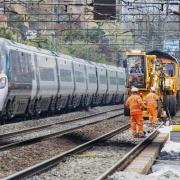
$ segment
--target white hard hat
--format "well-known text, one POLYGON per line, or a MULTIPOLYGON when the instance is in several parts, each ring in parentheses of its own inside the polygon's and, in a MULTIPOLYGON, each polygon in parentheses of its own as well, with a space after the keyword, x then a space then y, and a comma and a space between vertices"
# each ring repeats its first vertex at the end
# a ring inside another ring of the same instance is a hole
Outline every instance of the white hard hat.
POLYGON ((153 87, 151 87, 151 91, 155 91, 155 88, 153 87))
POLYGON ((138 92, 138 88, 134 87, 132 87, 131 92, 138 92))

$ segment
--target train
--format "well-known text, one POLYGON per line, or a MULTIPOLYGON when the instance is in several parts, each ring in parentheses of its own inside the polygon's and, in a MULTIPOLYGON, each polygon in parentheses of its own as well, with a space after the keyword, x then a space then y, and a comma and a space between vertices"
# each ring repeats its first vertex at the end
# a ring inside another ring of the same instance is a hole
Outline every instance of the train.
MULTIPOLYGON (((140 91, 141 96, 144 101, 146 97, 152 87, 154 87, 159 97, 158 106, 158 117, 162 119, 166 119, 168 117, 177 115, 175 114, 180 104, 180 70, 179 61, 174 57, 164 52, 158 50, 154 50, 149 52, 143 52, 140 50, 134 50, 127 53, 127 58, 124 62, 124 67, 126 68, 127 76, 126 74, 127 80, 127 93, 126 98, 131 94, 130 91, 133 86, 137 87, 140 91), (137 71, 134 70, 136 66, 137 71)), ((143 114, 144 119, 148 119, 148 113, 146 109, 144 109, 143 114)), ((124 115, 129 116, 129 109, 126 107, 124 107, 124 115)))
POLYGON ((29 115, 27 116, 39 115, 44 112, 59 112, 63 109, 76 109, 80 107, 85 108, 92 106, 115 104, 122 103, 125 90, 125 85, 126 81, 125 70, 123 67, 118 67, 94 62, 70 56, 64 54, 30 46, 11 41, 0 37, 0 111, 1 117, 12 118, 18 115, 29 115))

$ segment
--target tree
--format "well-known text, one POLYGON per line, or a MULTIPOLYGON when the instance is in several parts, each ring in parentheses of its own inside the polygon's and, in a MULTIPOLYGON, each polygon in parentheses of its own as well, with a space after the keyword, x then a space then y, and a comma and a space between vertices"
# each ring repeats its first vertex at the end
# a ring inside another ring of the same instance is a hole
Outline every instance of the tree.
POLYGON ((96 43, 100 42, 102 36, 105 34, 101 29, 95 27, 91 29, 86 32, 86 37, 88 42, 91 42, 96 43))
POLYGON ((5 39, 13 40, 14 41, 16 36, 15 35, 12 31, 7 29, 3 27, 1 28, 0 29, 0 37, 7 38, 5 39))

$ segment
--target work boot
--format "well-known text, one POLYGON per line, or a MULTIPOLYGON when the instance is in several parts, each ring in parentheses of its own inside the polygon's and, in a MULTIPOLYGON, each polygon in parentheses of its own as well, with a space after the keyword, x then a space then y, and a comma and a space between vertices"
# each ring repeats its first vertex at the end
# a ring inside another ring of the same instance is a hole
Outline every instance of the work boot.
POLYGON ((145 137, 144 133, 143 133, 139 135, 139 138, 145 138, 145 137))
POLYGON ((137 133, 133 133, 133 138, 138 138, 138 134, 137 133))
POLYGON ((152 123, 152 127, 157 127, 158 125, 156 123, 152 123))

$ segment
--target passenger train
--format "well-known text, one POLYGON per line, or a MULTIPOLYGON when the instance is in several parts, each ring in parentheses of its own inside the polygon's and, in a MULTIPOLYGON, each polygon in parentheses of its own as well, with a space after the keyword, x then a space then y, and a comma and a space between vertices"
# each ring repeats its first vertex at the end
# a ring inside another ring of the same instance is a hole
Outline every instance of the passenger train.
POLYGON ((42 49, 20 44, 6 39, 0 38, 0 111, 2 116, 11 118, 19 114, 35 115, 40 114, 43 112, 57 112, 65 108, 72 109, 80 107, 85 107, 121 103, 123 100, 123 95, 125 91, 125 72, 124 68, 107 65, 93 62, 42 49))

